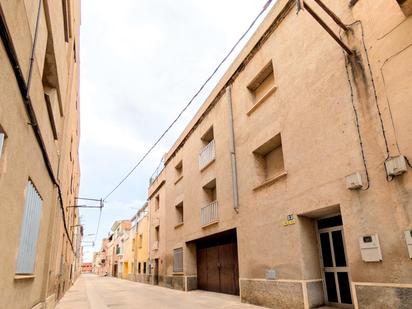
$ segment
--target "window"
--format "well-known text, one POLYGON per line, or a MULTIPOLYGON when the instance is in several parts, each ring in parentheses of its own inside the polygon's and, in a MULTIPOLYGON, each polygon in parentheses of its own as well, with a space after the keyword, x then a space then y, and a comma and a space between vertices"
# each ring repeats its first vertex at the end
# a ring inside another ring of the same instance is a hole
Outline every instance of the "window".
POLYGON ((146 262, 143 262, 143 273, 146 274, 146 262))
POLYGON ((176 214, 176 227, 182 225, 184 221, 184 215, 183 202, 180 202, 179 204, 175 206, 176 214))
POLYGON ((212 125, 201 138, 202 144, 203 142, 203 147, 199 155, 199 168, 201 171, 203 170, 213 162, 214 162, 215 158, 215 147, 214 134, 213 127, 212 125))
POLYGON ((275 179, 279 176, 284 174, 284 165, 282 145, 280 133, 275 136, 256 149, 253 153, 255 157, 259 183, 263 183, 270 180, 275 179))
POLYGON ((141 234, 140 233, 139 238, 138 244, 139 248, 142 248, 143 238, 143 234, 141 234))
POLYGON ((217 200, 216 191, 216 179, 213 179, 203 186, 204 193, 205 199, 206 204, 209 204, 217 200))
POLYGON ((132 252, 136 251, 135 250, 136 243, 136 239, 134 237, 132 240, 132 252))
POLYGON ((249 115, 275 91, 276 87, 274 78, 273 67, 272 61, 270 61, 257 75, 248 85, 247 87, 251 94, 252 98, 253 105, 251 110, 249 110, 248 115, 249 115))
POLYGON ((36 251, 40 222, 42 206, 42 200, 33 183, 29 180, 27 185, 25 194, 26 196, 23 219, 21 227, 21 232, 18 255, 17 256, 16 274, 33 274, 34 270, 36 255, 36 251))
POLYGON ((214 135, 213 126, 211 126, 203 135, 201 138, 202 141, 204 146, 208 145, 210 142, 214 140, 214 135))
POLYGON ((159 209, 160 205, 160 198, 158 194, 155 198, 155 210, 157 211, 159 209))
POLYGON ((4 145, 5 135, 4 133, 0 131, 0 158, 1 160, 3 145, 4 145))
POLYGON ((158 225, 155 229, 155 241, 159 241, 160 239, 159 240, 160 236, 160 228, 158 225))
POLYGON ((121 253, 121 249, 119 245, 116 245, 116 255, 119 255, 121 253))
POLYGON ((412 14, 412 0, 397 0, 398 3, 401 9, 405 15, 406 16, 408 16, 412 14))
POLYGON ((141 272, 141 264, 139 261, 138 266, 138 274, 142 273, 141 272))
POLYGON ((182 160, 175 166, 176 174, 176 179, 175 184, 179 182, 182 179, 183 175, 183 164, 182 160))
POLYGON ((183 248, 176 248, 178 249, 174 249, 173 256, 173 272, 183 272, 183 248))

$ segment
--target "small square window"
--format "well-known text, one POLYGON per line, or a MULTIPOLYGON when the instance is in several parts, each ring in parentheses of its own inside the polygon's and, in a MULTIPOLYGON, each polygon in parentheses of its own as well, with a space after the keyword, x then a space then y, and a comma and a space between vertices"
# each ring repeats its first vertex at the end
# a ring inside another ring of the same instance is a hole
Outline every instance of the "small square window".
POLYGON ((284 172, 284 164, 282 144, 281 138, 280 134, 278 134, 269 140, 253 151, 255 157, 258 177, 260 183, 267 181, 276 177, 284 172))
POLYGON ((175 185, 183 176, 183 164, 182 160, 175 166, 176 176, 176 180, 175 185))
POLYGON ((182 202, 175 206, 176 218, 176 226, 184 223, 184 213, 183 202, 182 202))
POLYGON ((269 95, 273 93, 276 88, 275 83, 272 60, 266 65, 265 65, 252 81, 248 85, 247 87, 252 95, 253 100, 253 104, 258 104, 265 100, 269 95))

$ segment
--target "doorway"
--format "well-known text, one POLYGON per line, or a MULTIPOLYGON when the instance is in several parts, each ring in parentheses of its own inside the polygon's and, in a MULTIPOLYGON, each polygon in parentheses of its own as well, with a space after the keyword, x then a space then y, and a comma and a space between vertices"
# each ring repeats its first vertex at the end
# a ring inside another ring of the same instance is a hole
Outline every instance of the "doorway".
POLYGON ((159 283, 159 259, 154 259, 154 275, 153 279, 154 281, 154 285, 158 285, 159 283))
POLYGON ((229 231, 217 234, 211 236, 197 241, 197 266, 198 288, 204 290, 235 295, 239 295, 239 285, 238 262, 237 247, 236 230, 231 230, 229 231))
POLYGON ((350 284, 350 279, 349 268, 347 264, 347 259, 343 226, 341 215, 338 214, 317 220, 318 237, 320 249, 321 263, 321 267, 323 280, 325 299, 326 304, 339 307, 348 308, 353 308, 350 284))

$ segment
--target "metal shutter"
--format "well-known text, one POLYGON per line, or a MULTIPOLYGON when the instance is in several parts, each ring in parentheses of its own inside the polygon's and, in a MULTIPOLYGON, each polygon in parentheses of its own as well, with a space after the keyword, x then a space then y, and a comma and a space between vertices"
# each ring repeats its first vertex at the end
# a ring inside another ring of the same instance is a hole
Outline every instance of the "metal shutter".
POLYGON ((42 202, 41 198, 31 181, 29 181, 26 188, 26 194, 25 207, 22 226, 21 229, 21 234, 17 259, 16 274, 33 274, 36 255, 36 248, 39 230, 41 214, 42 202))
POLYGON ((183 248, 176 248, 178 249, 174 249, 173 269, 174 272, 183 272, 183 248))

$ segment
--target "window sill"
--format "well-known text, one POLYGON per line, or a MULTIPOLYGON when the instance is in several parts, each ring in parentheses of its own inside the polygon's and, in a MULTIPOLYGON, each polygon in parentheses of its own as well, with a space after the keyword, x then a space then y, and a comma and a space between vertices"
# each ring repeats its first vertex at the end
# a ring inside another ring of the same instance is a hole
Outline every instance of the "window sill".
POLYGON ((183 222, 176 224, 174 228, 176 229, 184 225, 184 222, 183 222))
POLYGON ((253 191, 257 191, 262 189, 273 184, 287 175, 287 173, 288 172, 284 171, 279 174, 266 180, 262 183, 253 188, 253 191))
POLYGON ((35 275, 15 275, 14 279, 17 280, 33 279, 35 278, 35 275))
POLYGON ((184 274, 183 270, 182 272, 173 272, 173 274, 171 275, 176 276, 183 276, 184 274))
POLYGON ((175 185, 182 180, 183 176, 182 174, 181 176, 180 176, 176 179, 174 183, 175 185))
POLYGON ((216 220, 201 226, 202 228, 206 228, 210 226, 218 223, 219 221, 219 219, 216 220))
POLYGON ((256 102, 255 103, 247 113, 247 116, 250 116, 258 107, 262 105, 263 101, 264 103, 268 97, 273 93, 274 93, 278 86, 274 85, 263 95, 261 99, 260 99, 256 102))
POLYGON ((202 172, 215 162, 215 159, 213 159, 205 165, 201 168, 200 167, 200 172, 202 172))

